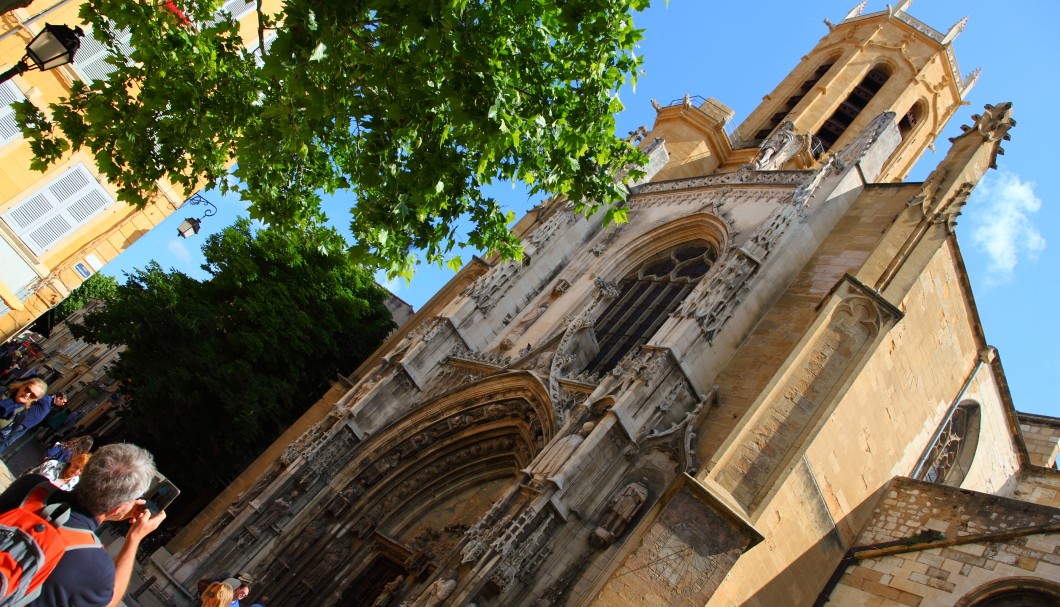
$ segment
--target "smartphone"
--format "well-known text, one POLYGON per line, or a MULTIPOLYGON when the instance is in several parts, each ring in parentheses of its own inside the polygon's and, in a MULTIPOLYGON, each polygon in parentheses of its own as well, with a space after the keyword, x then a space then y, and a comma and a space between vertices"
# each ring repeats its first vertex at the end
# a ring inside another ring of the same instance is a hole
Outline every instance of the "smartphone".
POLYGON ((179 489, 167 478, 159 475, 156 478, 151 488, 144 497, 145 501, 144 507, 151 512, 152 516, 156 515, 170 505, 173 501, 180 493, 179 489))

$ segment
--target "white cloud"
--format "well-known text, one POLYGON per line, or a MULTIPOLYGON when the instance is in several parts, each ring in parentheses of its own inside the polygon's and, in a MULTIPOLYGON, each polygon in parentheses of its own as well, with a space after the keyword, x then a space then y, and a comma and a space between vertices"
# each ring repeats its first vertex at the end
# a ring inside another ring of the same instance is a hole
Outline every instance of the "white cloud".
POLYGON ((192 266, 192 259, 191 254, 184 240, 179 238, 173 238, 167 242, 167 250, 180 264, 186 268, 192 266))
POLYGON ((1035 260, 1046 245, 1046 241, 1033 222, 1033 216, 1041 207, 1041 200, 1034 194, 1034 183, 1022 181, 1018 175, 1003 170, 987 175, 975 190, 969 206, 973 227, 972 236, 975 247, 989 258, 986 280, 987 285, 995 286, 1010 281, 1018 262, 1022 260, 1035 260))
POLYGON ((398 295, 398 293, 406 287, 407 281, 401 277, 397 277, 390 279, 386 279, 386 273, 380 270, 376 272, 374 278, 377 283, 394 295, 398 295))

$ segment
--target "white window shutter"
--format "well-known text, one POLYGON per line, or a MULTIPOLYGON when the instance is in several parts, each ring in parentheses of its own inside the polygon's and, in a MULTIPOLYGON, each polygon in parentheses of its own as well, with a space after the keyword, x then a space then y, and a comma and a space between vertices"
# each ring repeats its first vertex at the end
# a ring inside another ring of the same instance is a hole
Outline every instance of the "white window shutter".
POLYGON ((16 139, 21 137, 21 130, 16 120, 14 109, 10 105, 26 98, 21 90, 11 80, 0 84, 0 146, 4 145, 16 139))
POLYGON ((42 254, 86 223, 114 201, 83 164, 78 164, 25 200, 17 204, 2 215, 3 219, 33 252, 38 255, 42 254))
POLYGON ((223 5, 222 9, 232 14, 234 20, 238 21, 255 9, 256 0, 245 1, 247 0, 230 0, 223 5))
MULTIPOLYGON (((90 29, 82 39, 80 47, 75 56, 74 67, 77 72, 86 83, 90 84, 96 80, 104 79, 118 68, 108 60, 113 54, 107 46, 94 37, 94 31, 90 29)), ((133 49, 130 43, 131 31, 119 32, 116 42, 119 51, 124 58, 131 56, 133 49)))

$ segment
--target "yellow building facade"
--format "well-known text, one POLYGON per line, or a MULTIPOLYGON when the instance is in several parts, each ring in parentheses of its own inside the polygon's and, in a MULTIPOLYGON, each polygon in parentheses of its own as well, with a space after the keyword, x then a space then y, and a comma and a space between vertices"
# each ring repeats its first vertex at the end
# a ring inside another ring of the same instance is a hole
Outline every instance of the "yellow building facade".
MULTIPOLYGON (((93 38, 89 28, 72 64, 47 71, 29 71, 0 85, 0 342, 17 334, 66 297, 76 287, 182 206, 192 192, 185 192, 164 180, 158 182, 157 196, 142 211, 117 200, 115 189, 100 176, 90 152, 83 150, 69 154, 43 173, 31 169, 32 151, 21 133, 10 104, 27 98, 45 112, 49 104, 68 94, 74 82, 104 78, 113 68, 108 63, 111 52, 93 38)), ((22 59, 28 42, 48 23, 79 26, 80 0, 36 0, 27 7, 15 9, 0 15, 0 69, 7 69, 22 59)), ((249 40, 255 40, 255 2, 229 0, 222 8, 241 21, 249 40)), ((266 8, 276 6, 279 2, 266 2, 266 8)))

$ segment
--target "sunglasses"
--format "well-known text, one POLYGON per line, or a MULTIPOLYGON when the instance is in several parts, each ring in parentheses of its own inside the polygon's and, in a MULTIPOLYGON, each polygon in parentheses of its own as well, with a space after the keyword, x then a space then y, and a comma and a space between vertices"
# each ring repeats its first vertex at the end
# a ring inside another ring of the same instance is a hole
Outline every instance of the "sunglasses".
POLYGON ((30 395, 35 400, 40 399, 43 394, 35 392, 29 387, 24 387, 21 389, 21 393, 30 395))

